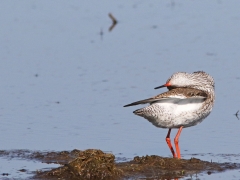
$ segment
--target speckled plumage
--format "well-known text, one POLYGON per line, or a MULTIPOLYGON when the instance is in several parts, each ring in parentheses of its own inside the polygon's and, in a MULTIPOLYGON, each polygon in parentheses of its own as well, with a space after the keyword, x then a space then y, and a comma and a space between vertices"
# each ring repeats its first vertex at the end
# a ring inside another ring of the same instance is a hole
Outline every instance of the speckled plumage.
POLYGON ((139 109, 135 110, 134 113, 135 114, 145 118, 154 125, 158 127, 165 128, 171 128, 188 127, 193 126, 203 121, 210 113, 212 109, 214 102, 215 97, 214 92, 214 81, 212 77, 206 73, 202 71, 197 72, 191 73, 179 72, 174 74, 167 80, 166 84, 160 87, 166 86, 169 90, 169 91, 163 93, 148 99, 143 100, 132 103, 124 106, 124 107, 136 105, 141 104, 150 103, 150 105, 146 107, 139 109))

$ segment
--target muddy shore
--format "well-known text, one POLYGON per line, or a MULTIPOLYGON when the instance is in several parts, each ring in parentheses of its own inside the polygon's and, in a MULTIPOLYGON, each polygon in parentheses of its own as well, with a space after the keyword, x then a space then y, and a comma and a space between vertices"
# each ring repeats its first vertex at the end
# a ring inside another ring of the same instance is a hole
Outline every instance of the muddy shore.
MULTIPOLYGON (((141 157, 136 156, 132 160, 125 162, 116 162, 115 156, 110 153, 104 153, 103 151, 95 149, 89 149, 84 151, 76 150, 77 149, 71 151, 51 152, 45 152, 24 150, 0 151, 0 156, 3 157, 26 159, 34 161, 39 161, 45 163, 50 163, 59 164, 59 167, 45 171, 37 170, 39 171, 32 172, 33 176, 31 179, 42 179, 46 180, 63 179, 67 180, 88 179, 134 179, 143 178, 166 179, 180 178, 201 173, 205 173, 210 174, 235 169, 240 169, 240 164, 234 163, 220 163, 204 161, 193 157, 190 159, 181 159, 169 158, 153 155, 149 155, 141 157)), ((0 176, 8 176, 7 172, 6 172, 0 176)), ((26 169, 21 169, 22 172, 29 171, 26 169)))

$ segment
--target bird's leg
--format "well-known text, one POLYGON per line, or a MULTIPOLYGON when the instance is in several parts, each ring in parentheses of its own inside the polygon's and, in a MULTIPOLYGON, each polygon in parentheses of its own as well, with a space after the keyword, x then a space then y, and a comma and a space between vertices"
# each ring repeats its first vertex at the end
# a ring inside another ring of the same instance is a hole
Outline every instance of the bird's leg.
POLYGON ((170 127, 168 133, 166 137, 166 141, 173 155, 173 157, 177 157, 172 146, 170 137, 171 129, 170 127))
POLYGON ((176 156, 179 160, 181 158, 180 149, 178 144, 180 135, 183 128, 183 126, 181 126, 178 131, 175 137, 174 141, 176 149, 177 156, 176 156))

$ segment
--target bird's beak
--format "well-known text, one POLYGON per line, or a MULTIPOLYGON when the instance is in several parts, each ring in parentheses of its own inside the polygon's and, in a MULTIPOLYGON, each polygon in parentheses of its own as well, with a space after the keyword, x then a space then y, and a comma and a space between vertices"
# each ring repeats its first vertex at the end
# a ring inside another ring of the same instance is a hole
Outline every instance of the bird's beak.
POLYGON ((166 84, 153 88, 155 89, 159 89, 160 88, 167 87, 171 86, 169 82, 166 83, 166 84))
POLYGON ((154 89, 158 89, 161 88, 166 87, 165 84, 160 86, 154 88, 154 89))

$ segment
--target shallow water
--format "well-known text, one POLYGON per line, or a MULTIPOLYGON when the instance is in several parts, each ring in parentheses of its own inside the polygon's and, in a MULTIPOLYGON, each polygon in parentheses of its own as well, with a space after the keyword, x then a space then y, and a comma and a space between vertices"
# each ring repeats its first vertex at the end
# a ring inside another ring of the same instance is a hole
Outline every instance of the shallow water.
POLYGON ((0 179, 24 179, 32 177, 35 173, 37 171, 44 171, 49 170, 52 168, 60 167, 58 166, 60 165, 53 164, 49 164, 38 162, 25 160, 19 159, 11 159, 1 158, 1 163, 0 167, 1 171, 0 179))
MULTIPOLYGON (((1 84, 0 125, 1 149, 60 150, 84 149, 93 148, 102 149, 123 157, 131 158, 136 155, 154 154, 164 156, 172 156, 165 142, 167 130, 157 128, 142 118, 133 115, 132 111, 140 107, 122 108, 125 104, 152 96, 165 91, 167 89, 155 90, 153 88, 164 83, 171 74, 178 71, 192 72, 199 70, 203 70, 214 76, 216 88, 216 101, 213 111, 207 119, 200 125, 183 130, 180 139, 180 145, 184 159, 190 157, 188 154, 208 153, 217 154, 239 154, 240 144, 239 138, 240 134, 239 128, 240 122, 234 114, 239 110, 240 85, 239 62, 240 53, 239 48, 240 37, 239 35, 240 23, 239 1, 134 1, 104 1, 84 2, 74 1, 68 2, 60 0, 51 2, 43 1, 0 1, 1 46, 0 51, 0 80, 1 84), (119 22, 110 33, 108 29, 112 23, 108 15, 111 12, 119 22)), ((232 177, 231 171, 220 174, 223 176, 232 177)), ((173 138, 177 130, 172 133, 173 138)), ((213 161, 219 158, 212 157, 213 161)), ((4 173, 1 167, 0 173, 4 173)))

